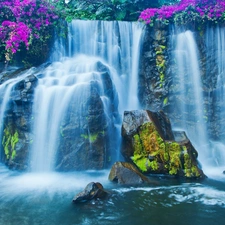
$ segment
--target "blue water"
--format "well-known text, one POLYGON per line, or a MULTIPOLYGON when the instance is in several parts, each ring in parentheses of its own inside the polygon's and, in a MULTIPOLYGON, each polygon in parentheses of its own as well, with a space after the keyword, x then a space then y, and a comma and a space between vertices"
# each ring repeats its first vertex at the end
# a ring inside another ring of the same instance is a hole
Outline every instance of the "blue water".
POLYGON ((0 170, 0 225, 7 225, 66 225, 79 224, 104 225, 108 224, 139 225, 145 224, 158 225, 198 225, 202 224, 207 225, 220 225, 225 224, 225 175, 221 175, 209 178, 202 182, 187 182, 171 179, 164 177, 152 177, 158 183, 153 185, 129 186, 123 186, 112 183, 108 181, 108 177, 109 171, 93 171, 70 173, 51 173, 47 174, 21 173, 9 171, 7 168, 1 165, 0 170), (109 197, 103 200, 95 200, 87 203, 77 204, 72 203, 73 196, 81 191, 91 181, 102 183, 105 189, 110 192, 109 197))

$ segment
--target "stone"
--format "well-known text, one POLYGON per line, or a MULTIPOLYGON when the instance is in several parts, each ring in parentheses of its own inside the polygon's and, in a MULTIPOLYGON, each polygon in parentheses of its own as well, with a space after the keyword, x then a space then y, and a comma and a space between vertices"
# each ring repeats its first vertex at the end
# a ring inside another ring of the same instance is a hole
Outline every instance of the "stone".
POLYGON ((96 182, 90 182, 85 188, 83 191, 74 196, 73 200, 73 203, 77 203, 86 202, 95 199, 104 199, 108 194, 109 193, 105 191, 101 183, 96 182))
POLYGON ((141 172, 148 174, 167 174, 179 177, 194 178, 204 178, 205 176, 199 165, 197 160, 198 154, 197 152, 184 132, 180 131, 174 131, 173 133, 169 120, 163 112, 153 112, 146 110, 141 110, 138 112, 136 111, 124 112, 124 120, 122 126, 122 147, 121 152, 127 162, 132 162, 139 168, 141 172))
POLYGON ((118 100, 109 71, 108 67, 97 61, 96 68, 99 71, 93 72, 93 77, 98 75, 101 79, 101 82, 94 80, 90 81, 90 94, 88 91, 85 99, 82 102, 78 108, 76 102, 71 102, 68 108, 68 112, 63 119, 61 126, 61 136, 59 142, 59 149, 56 162, 56 170, 64 171, 81 170, 103 169, 111 165, 111 161, 115 161, 114 156, 115 158, 116 129, 114 125, 114 120, 116 120, 118 116, 118 100), (108 112, 106 112, 102 96, 102 94, 107 101, 108 112))
POLYGON ((150 183, 150 180, 145 176, 141 173, 139 171, 135 166, 130 163, 126 162, 116 162, 112 167, 108 178, 110 181, 115 182, 121 184, 137 184, 146 183, 150 183))

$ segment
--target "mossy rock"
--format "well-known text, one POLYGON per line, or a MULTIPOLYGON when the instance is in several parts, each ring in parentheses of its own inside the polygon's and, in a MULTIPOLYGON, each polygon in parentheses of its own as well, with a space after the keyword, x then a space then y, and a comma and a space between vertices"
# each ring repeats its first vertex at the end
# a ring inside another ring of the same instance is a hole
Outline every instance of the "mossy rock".
POLYGON ((129 152, 131 161, 144 173, 165 174, 171 175, 179 177, 196 178, 201 178, 205 177, 203 171, 198 167, 197 156, 197 152, 194 148, 184 132, 175 132, 175 136, 171 135, 168 136, 165 132, 165 130, 172 131, 160 126, 166 125, 164 123, 156 123, 160 120, 152 120, 151 117, 148 121, 146 120, 135 130, 137 131, 133 133, 131 138, 129 134, 129 138, 123 135, 124 138, 129 147, 129 152))

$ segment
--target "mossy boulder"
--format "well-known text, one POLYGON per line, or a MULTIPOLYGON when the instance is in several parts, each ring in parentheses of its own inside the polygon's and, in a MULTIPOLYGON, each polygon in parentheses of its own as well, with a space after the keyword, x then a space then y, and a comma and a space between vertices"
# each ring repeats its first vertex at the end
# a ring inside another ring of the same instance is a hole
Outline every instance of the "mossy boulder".
POLYGON ((126 160, 132 162, 144 173, 166 174, 190 178, 201 178, 205 177, 203 171, 199 168, 197 158, 198 154, 184 132, 173 132, 169 121, 163 112, 157 112, 143 111, 138 111, 144 119, 141 124, 139 118, 135 119, 134 115, 138 115, 137 111, 126 112, 124 115, 124 121, 122 131, 123 140, 122 153, 126 160), (125 132, 129 130, 127 122, 127 117, 133 117, 131 127, 134 127, 134 122, 136 124, 136 128, 131 131, 133 132, 125 132))

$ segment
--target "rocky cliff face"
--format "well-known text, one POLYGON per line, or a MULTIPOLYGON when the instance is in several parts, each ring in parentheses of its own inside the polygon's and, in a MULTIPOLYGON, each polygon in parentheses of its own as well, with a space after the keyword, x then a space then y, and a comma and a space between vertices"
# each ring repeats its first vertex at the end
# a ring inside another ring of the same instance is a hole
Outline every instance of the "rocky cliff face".
MULTIPOLYGON (((33 138, 32 131, 32 106, 34 90, 37 84, 37 78, 31 73, 23 79, 19 80, 13 86, 10 93, 9 99, 5 113, 2 122, 3 122, 2 127, 2 159, 11 169, 26 170, 28 167, 28 162, 30 150, 32 143, 33 138)), ((5 82, 9 79, 13 79, 20 76, 27 72, 25 71, 22 72, 19 70, 11 72, 9 71, 5 73, 0 82, 5 82)))
POLYGON ((203 111, 203 119, 207 128, 209 136, 214 140, 224 140, 225 132, 223 128, 224 120, 223 87, 223 80, 224 66, 220 65, 224 50, 224 43, 222 39, 224 30, 223 26, 214 27, 209 25, 204 25, 196 24, 190 27, 175 27, 156 24, 153 28, 147 25, 144 40, 144 44, 141 56, 139 84, 139 98, 142 108, 157 111, 162 110, 167 114, 174 126, 180 126, 182 118, 182 113, 187 119, 187 126, 194 131, 196 123, 194 119, 196 112, 192 109, 194 108, 193 93, 193 82, 188 77, 184 70, 183 78, 187 87, 189 84, 189 90, 187 90, 186 95, 182 95, 183 89, 178 76, 178 62, 174 56, 174 49, 177 43, 172 42, 174 30, 184 29, 182 31, 191 30, 196 41, 198 58, 197 64, 199 65, 200 73, 200 80, 203 86, 199 88, 203 98, 201 103, 203 111), (184 105, 191 111, 180 112, 180 105, 184 105))

